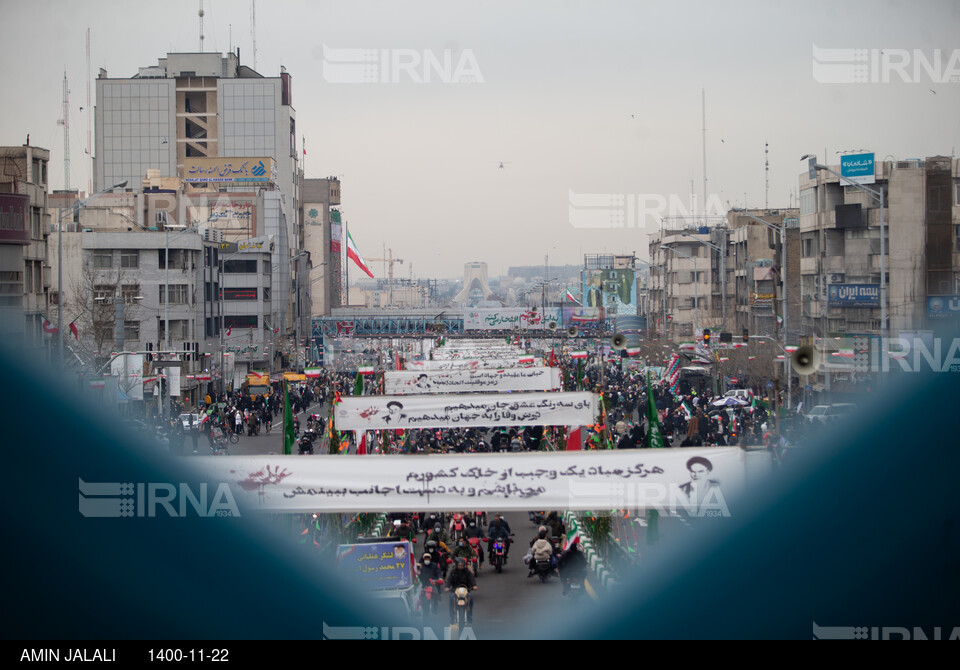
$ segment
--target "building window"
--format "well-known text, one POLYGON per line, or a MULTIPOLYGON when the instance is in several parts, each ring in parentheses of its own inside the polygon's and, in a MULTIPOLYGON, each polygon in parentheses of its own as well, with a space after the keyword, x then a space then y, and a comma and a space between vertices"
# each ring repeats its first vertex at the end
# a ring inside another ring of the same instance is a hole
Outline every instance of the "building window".
MULTIPOLYGON (((189 320, 177 319, 179 320, 169 320, 170 334, 170 340, 176 340, 181 341, 189 339, 189 320)), ((164 341, 167 340, 165 327, 167 322, 161 318, 158 330, 160 339, 164 341)))
POLYGON ((812 214, 817 212, 817 199, 816 188, 810 188, 808 189, 802 189, 800 197, 800 214, 805 215, 812 214))
MULTIPOLYGON (((187 304, 187 285, 176 284, 176 285, 168 285, 170 299, 169 304, 180 305, 187 304)), ((166 304, 164 293, 165 285, 159 285, 159 304, 166 304)))
POLYGON ((111 249, 107 251, 94 251, 94 269, 111 269, 112 265, 113 253, 111 249))
POLYGON ((140 337, 140 322, 136 321, 128 321, 124 320, 124 339, 127 341, 139 341, 140 337))
POLYGON ((954 253, 960 253, 960 224, 954 225, 954 253))
POLYGON ((121 268, 139 268, 139 250, 121 250, 120 257, 121 268))
POLYGON ((254 258, 253 260, 233 260, 225 261, 223 265, 223 272, 233 274, 256 273, 257 269, 257 262, 254 258))
POLYGON ((114 297, 116 289, 115 285, 96 285, 94 288, 93 297, 95 301, 103 302, 104 301, 110 300, 114 297))
POLYGON ((186 269, 186 263, 187 255, 185 251, 180 249, 160 249, 158 252, 158 269, 162 270, 167 268, 167 258, 169 258, 170 269, 186 269))
POLYGON ((49 305, 59 305, 59 293, 52 290, 49 294, 49 305))
POLYGON ((25 270, 24 275, 25 279, 24 284, 24 293, 28 294, 34 292, 34 282, 33 261, 25 261, 25 270))
POLYGON ((121 288, 121 292, 125 305, 131 305, 138 304, 139 299, 143 296, 140 295, 140 287, 139 283, 134 285, 123 285, 121 288))

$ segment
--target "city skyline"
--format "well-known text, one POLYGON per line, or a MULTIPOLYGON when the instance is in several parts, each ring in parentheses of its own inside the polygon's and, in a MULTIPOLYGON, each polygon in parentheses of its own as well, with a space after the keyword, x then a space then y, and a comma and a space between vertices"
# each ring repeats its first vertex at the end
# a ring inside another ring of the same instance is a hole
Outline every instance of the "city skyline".
MULTIPOLYGON (((815 153, 819 161, 836 166, 841 152, 863 150, 899 160, 953 154, 960 137, 960 62, 956 42, 960 11, 953 3, 811 3, 802 16, 785 6, 754 2, 716 3, 487 4, 480 8, 458 3, 415 2, 401 5, 276 2, 257 6, 257 72, 276 78, 282 65, 293 78, 293 106, 297 114, 296 149, 307 178, 341 177, 343 215, 363 255, 376 258, 385 246, 407 262, 396 275, 445 278, 462 277, 464 263, 486 261, 493 277, 519 265, 579 265, 589 253, 635 253, 643 260, 657 216, 683 215, 703 199, 703 116, 706 120, 706 197, 712 213, 727 206, 763 207, 767 199, 765 161, 769 155, 769 207, 797 206, 801 155, 815 153), (864 81, 828 82, 822 68, 834 66, 824 49, 867 50, 855 73, 866 72, 864 81), (582 203, 613 209, 612 228, 576 228, 582 203), (889 59, 893 53, 910 61, 899 71, 889 59), (645 201, 650 216, 638 217, 645 201)), ((39 25, 59 39, 3 73, 3 82, 19 102, 2 113, 2 145, 29 143, 51 150, 50 190, 63 188, 62 82, 65 68, 70 88, 71 188, 88 189, 85 37, 91 28, 91 76, 130 77, 169 53, 199 50, 198 2, 169 2, 160 14, 105 2, 10 4, 1 34, 13 53, 31 53, 34 39, 25 26, 39 25)), ((203 52, 241 49, 240 63, 253 67, 249 3, 205 2, 203 52)))

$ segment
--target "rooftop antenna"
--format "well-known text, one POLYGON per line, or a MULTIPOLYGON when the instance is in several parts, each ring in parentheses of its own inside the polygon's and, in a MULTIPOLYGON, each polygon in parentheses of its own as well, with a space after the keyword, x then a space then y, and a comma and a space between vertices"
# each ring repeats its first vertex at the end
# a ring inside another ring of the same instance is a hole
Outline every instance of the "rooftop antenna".
POLYGON ((57 121, 58 125, 64 126, 64 190, 70 191, 70 146, 69 123, 69 91, 66 71, 65 69, 63 81, 63 118, 57 121))
POLYGON ((703 200, 701 205, 704 209, 703 213, 704 217, 704 225, 707 225, 706 218, 707 188, 706 153, 706 132, 705 109, 705 89, 702 89, 702 106, 703 128, 703 200))
POLYGON ((199 8, 198 12, 199 22, 199 50, 202 54, 203 50, 203 43, 204 37, 203 22, 205 14, 203 8, 203 0, 199 0, 199 8))
POLYGON ((256 30, 256 23, 255 0, 251 0, 251 13, 250 11, 251 20, 252 55, 252 67, 256 72, 257 66, 256 30))
POLYGON ((769 154, 768 143, 765 143, 765 209, 769 209, 769 154))
POLYGON ((86 87, 86 105, 85 110, 87 114, 87 147, 86 151, 87 155, 86 164, 88 176, 88 193, 93 193, 92 182, 92 159, 93 161, 92 146, 91 119, 92 119, 91 92, 91 65, 90 28, 88 27, 86 33, 86 64, 87 68, 86 87))

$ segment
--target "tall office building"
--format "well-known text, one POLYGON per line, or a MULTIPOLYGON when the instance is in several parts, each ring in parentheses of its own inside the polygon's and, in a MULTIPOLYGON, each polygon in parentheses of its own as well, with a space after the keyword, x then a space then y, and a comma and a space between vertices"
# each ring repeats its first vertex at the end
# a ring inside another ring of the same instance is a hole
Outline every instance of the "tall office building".
POLYGON ((297 301, 293 300, 296 271, 303 269, 291 261, 302 248, 302 225, 299 215, 299 173, 295 113, 292 103, 292 78, 282 67, 278 77, 266 77, 241 64, 238 53, 169 53, 154 66, 141 67, 133 77, 112 78, 101 68, 96 84, 94 190, 124 181, 139 185, 150 172, 154 179, 181 178, 183 195, 196 198, 195 220, 178 221, 178 225, 217 227, 218 206, 209 206, 210 200, 228 201, 232 194, 263 194, 264 214, 250 236, 274 235, 276 255, 272 274, 277 293, 286 297, 286 306, 277 301, 272 326, 282 328, 282 335, 292 335, 296 329, 297 301))

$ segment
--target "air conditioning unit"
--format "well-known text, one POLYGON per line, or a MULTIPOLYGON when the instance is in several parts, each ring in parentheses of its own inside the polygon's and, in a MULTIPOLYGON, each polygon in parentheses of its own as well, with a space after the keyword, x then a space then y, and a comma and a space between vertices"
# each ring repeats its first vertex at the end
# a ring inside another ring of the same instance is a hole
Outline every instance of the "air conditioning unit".
POLYGON ((830 277, 830 282, 833 283, 842 283, 844 280, 844 275, 842 274, 831 274, 830 277))
POLYGON ((73 222, 68 222, 66 225, 65 231, 68 232, 77 232, 77 223, 73 222))
POLYGON ((898 161, 896 164, 896 169, 917 169, 921 167, 921 160, 907 160, 905 161, 898 161))

